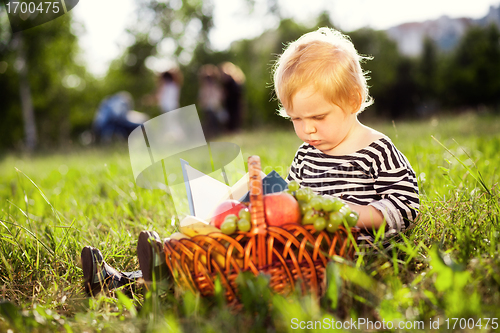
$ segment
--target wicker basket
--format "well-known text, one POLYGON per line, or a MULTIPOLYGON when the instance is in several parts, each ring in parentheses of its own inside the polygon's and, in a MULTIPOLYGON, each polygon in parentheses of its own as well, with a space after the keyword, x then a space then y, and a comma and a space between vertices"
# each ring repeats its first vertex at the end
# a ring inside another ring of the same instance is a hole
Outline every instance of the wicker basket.
POLYGON ((270 287, 276 292, 285 294, 295 289, 297 283, 301 283, 301 290, 322 293, 325 268, 330 256, 336 255, 352 259, 354 252, 352 241, 359 233, 358 227, 350 230, 353 237, 349 237, 348 232, 341 226, 333 235, 325 231, 317 232, 312 225, 304 225, 291 224, 280 227, 268 226, 265 221, 260 160, 259 156, 251 156, 248 160, 250 180, 250 208, 252 229, 248 232, 239 232, 231 236, 220 233, 213 233, 180 240, 170 239, 164 242, 166 262, 177 283, 205 296, 214 295, 215 279, 219 277, 225 290, 228 302, 237 301, 236 278, 241 271, 251 271, 256 275, 261 272, 270 275, 270 287))

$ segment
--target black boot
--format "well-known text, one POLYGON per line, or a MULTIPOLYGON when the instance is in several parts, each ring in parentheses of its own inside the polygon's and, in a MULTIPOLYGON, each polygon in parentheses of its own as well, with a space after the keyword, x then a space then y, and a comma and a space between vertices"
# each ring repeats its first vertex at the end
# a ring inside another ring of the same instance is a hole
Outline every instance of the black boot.
POLYGON ((146 288, 149 290, 153 284, 156 284, 156 290, 165 291, 169 290, 171 281, 170 277, 171 275, 165 261, 165 255, 163 249, 163 244, 158 234, 153 231, 142 231, 139 236, 137 250, 138 260, 146 288))
POLYGON ((124 291, 129 294, 135 291, 135 280, 142 277, 141 271, 133 272, 127 272, 123 273, 118 271, 106 263, 103 259, 102 253, 96 248, 87 246, 82 249, 81 255, 85 292, 90 296, 94 296, 105 288, 109 290, 128 285, 128 287, 124 291))

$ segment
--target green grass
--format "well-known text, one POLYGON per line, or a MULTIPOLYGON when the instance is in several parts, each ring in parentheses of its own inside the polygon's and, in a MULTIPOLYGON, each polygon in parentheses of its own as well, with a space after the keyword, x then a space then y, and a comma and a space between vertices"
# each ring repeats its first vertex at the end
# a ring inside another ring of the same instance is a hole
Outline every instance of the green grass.
MULTIPOLYGON (((208 300, 188 293, 180 297, 136 294, 132 300, 110 293, 94 299, 86 298, 82 290, 82 274, 78 257, 83 246, 90 245, 100 248, 109 264, 123 271, 138 269, 135 247, 140 230, 155 230, 165 238, 176 228, 172 223, 173 210, 170 198, 162 191, 139 189, 134 182, 126 145, 91 149, 75 148, 71 152, 37 155, 30 157, 11 154, 0 159, 0 298, 6 302, 0 303, 0 331, 96 331, 143 332, 160 328, 172 331, 240 331, 291 331, 291 320, 312 321, 333 318, 344 320, 354 319, 424 321, 427 329, 431 318, 443 324, 446 318, 473 318, 476 324, 480 318, 500 318, 500 231, 498 190, 500 157, 500 120, 499 116, 465 114, 455 117, 447 116, 424 121, 367 124, 388 135, 409 160, 419 178, 421 197, 421 218, 419 224, 392 250, 380 250, 362 256, 354 263, 337 262, 328 268, 329 286, 327 294, 321 299, 295 294, 285 298, 270 294, 264 278, 241 277, 244 308, 238 312, 226 306, 220 294, 208 300)), ((269 128, 226 137, 219 140, 236 143, 241 147, 244 159, 253 154, 260 155, 265 171, 276 170, 284 177, 300 142, 291 130, 278 130, 269 128)))

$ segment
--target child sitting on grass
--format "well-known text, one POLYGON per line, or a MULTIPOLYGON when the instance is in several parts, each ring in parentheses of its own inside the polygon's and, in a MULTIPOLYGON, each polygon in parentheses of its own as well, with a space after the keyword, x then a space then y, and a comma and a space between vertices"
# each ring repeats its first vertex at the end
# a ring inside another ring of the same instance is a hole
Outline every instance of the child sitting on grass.
MULTIPOLYGON (((301 186, 312 188, 317 194, 341 197, 360 216, 357 225, 363 231, 357 241, 373 241, 373 232, 384 225, 386 237, 398 234, 409 228, 416 218, 419 205, 418 186, 415 174, 405 156, 399 152, 388 137, 360 123, 356 116, 374 101, 369 96, 365 76, 360 65, 361 57, 347 37, 332 29, 321 28, 317 31, 306 34, 288 46, 277 62, 274 73, 275 90, 282 107, 280 114, 293 122, 295 132, 304 143, 299 148, 293 161, 287 181, 296 180, 301 186)), ((153 279, 153 274, 158 277, 169 275, 162 250, 162 243, 157 233, 143 231, 139 236, 137 252, 141 271, 126 273, 118 272, 105 263, 99 250, 88 246, 82 250, 82 263, 87 294, 96 294, 104 285, 110 289, 129 284, 134 285, 137 279, 142 278, 148 285, 153 279)))
POLYGON ((311 187, 316 194, 341 197, 360 216, 357 225, 363 231, 358 240, 373 241, 373 232, 384 225, 386 237, 400 233, 411 227, 416 218, 419 205, 418 185, 414 171, 406 158, 385 135, 360 123, 356 116, 374 102, 368 93, 365 74, 359 63, 366 58, 359 55, 348 37, 333 29, 321 28, 316 31, 308 33, 288 45, 277 61, 274 71, 274 85, 277 96, 281 104, 280 115, 291 120, 297 135, 304 142, 299 148, 293 160, 287 181, 296 180, 302 187, 311 187))

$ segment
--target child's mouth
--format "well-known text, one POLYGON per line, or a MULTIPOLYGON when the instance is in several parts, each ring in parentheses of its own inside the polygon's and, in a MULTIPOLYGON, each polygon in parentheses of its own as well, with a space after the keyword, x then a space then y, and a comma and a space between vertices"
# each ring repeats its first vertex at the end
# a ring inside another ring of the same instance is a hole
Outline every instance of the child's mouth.
POLYGON ((311 140, 307 141, 307 143, 313 146, 316 146, 320 144, 320 141, 318 140, 311 140))

